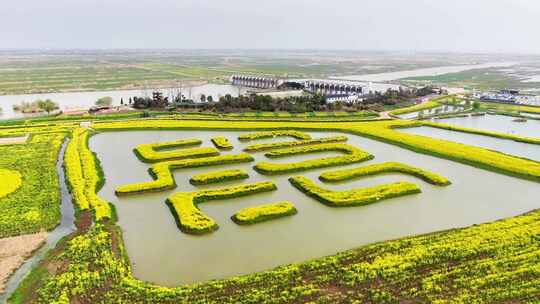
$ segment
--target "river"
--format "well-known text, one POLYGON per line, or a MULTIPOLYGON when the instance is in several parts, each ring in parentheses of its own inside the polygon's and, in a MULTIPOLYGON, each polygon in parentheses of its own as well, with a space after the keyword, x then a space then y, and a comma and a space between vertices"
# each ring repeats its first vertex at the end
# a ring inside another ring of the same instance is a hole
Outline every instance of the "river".
MULTIPOLYGON (((103 91, 81 92, 55 93, 32 94, 16 95, 6 95, 0 96, 0 119, 9 119, 36 116, 34 115, 27 115, 13 110, 13 105, 19 104, 23 101, 28 102, 32 102, 38 99, 50 99, 58 103, 62 110, 77 108, 89 108, 94 105, 97 99, 108 96, 113 98, 113 105, 120 105, 121 99, 127 104, 130 97, 139 96, 137 97, 148 96, 152 91, 136 90, 119 90, 117 91, 103 91)), ((208 96, 212 96, 216 101, 222 96, 229 94, 233 96, 237 96, 246 92, 246 88, 241 88, 230 85, 208 84, 197 86, 182 88, 182 94, 188 98, 190 97, 197 101, 202 93, 208 96)), ((167 96, 172 95, 176 89, 157 89, 167 96)))
POLYGON ((436 76, 451 73, 455 73, 473 69, 480 69, 496 67, 508 67, 517 64, 516 62, 493 62, 489 63, 462 65, 445 66, 410 70, 393 72, 358 75, 340 76, 336 76, 330 77, 333 79, 357 81, 382 82, 391 81, 405 78, 425 76, 436 76))

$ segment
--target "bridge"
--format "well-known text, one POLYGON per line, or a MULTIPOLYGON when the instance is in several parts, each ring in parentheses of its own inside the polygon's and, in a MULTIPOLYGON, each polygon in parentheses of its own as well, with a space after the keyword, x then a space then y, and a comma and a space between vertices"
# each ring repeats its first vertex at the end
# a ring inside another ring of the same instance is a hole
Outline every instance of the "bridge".
POLYGON ((304 88, 309 91, 313 93, 319 93, 323 95, 339 95, 343 94, 348 95, 360 95, 364 92, 364 88, 361 84, 352 82, 348 82, 327 80, 308 80, 304 82, 304 88))
POLYGON ((312 93, 318 93, 324 95, 361 95, 364 93, 369 93, 371 89, 369 84, 366 88, 366 84, 357 82, 337 80, 317 79, 283 79, 272 77, 253 76, 245 75, 233 75, 230 79, 233 85, 255 88, 266 89, 274 89, 283 85, 291 87, 291 86, 304 89, 312 93))
POLYGON ((246 87, 266 89, 271 88, 276 88, 285 82, 281 79, 270 77, 253 76, 239 75, 233 75, 230 79, 233 85, 243 86, 246 87))

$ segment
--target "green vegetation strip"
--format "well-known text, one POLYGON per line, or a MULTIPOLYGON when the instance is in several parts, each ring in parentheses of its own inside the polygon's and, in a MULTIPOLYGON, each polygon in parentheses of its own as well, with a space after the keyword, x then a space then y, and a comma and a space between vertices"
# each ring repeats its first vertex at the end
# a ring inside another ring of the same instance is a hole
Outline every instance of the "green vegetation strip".
POLYGON ((391 115, 400 115, 405 114, 422 111, 422 110, 426 110, 434 108, 441 106, 441 104, 437 102, 433 101, 430 101, 419 104, 410 107, 397 109, 390 112, 391 115))
POLYGON ((277 203, 262 205, 260 206, 244 208, 232 216, 231 219, 236 223, 240 225, 249 225, 271 220, 283 217, 290 216, 297 214, 297 211, 295 207, 292 203, 285 201, 277 203))
POLYGON ((540 112, 540 107, 536 106, 532 106, 520 105, 500 103, 480 101, 480 109, 487 110, 492 110, 510 112, 515 112, 534 113, 539 114, 540 112))
POLYGON ((219 151, 214 148, 196 148, 172 151, 162 151, 165 150, 199 145, 203 142, 197 139, 188 139, 169 142, 149 144, 144 144, 137 146, 134 150, 134 152, 141 161, 149 163, 178 159, 183 159, 214 156, 219 155, 219 151))
POLYGON ((343 191, 335 191, 324 189, 318 186, 308 178, 301 176, 297 176, 289 178, 290 183, 305 194, 314 198, 326 205, 332 207, 339 207, 358 206, 370 204, 383 200, 412 194, 416 194, 421 192, 420 188, 414 184, 406 182, 399 182, 366 188, 343 191))
POLYGON ((410 127, 417 124, 404 121, 391 121, 362 125, 358 125, 352 128, 352 132, 384 142, 390 143, 413 151, 451 160, 476 167, 508 175, 540 182, 540 163, 535 161, 529 160, 490 150, 445 140, 432 138, 427 136, 408 134, 394 130, 395 128, 410 127))
POLYGON ((368 122, 347 123, 335 122, 331 123, 313 122, 288 122, 284 123, 243 121, 239 122, 230 121, 225 124, 219 121, 194 121, 160 120, 139 120, 131 122, 120 121, 116 122, 101 122, 92 124, 92 128, 101 131, 150 129, 199 129, 240 130, 282 128, 293 128, 311 130, 322 130, 347 132, 398 146, 412 151, 451 160, 484 169, 508 175, 540 182, 540 163, 486 149, 444 140, 418 135, 408 134, 394 130, 396 128, 412 127, 420 123, 415 121, 391 120, 368 122))
POLYGON ((57 157, 66 134, 50 133, 48 134, 33 135, 27 144, 9 145, 0 146, 0 181, 0 238, 36 232, 53 229, 60 221, 60 201, 59 182, 56 167, 57 157))
POLYGON ((218 225, 213 219, 209 217, 196 206, 201 203, 213 200, 217 200, 228 199, 246 196, 264 192, 273 191, 277 189, 276 185, 271 182, 258 182, 260 183, 249 184, 233 187, 210 190, 206 190, 195 192, 180 192, 173 195, 167 199, 167 204, 171 207, 179 228, 185 233, 194 234, 202 234, 211 232, 218 229, 218 225))
POLYGON ((450 185, 451 183, 448 179, 443 176, 418 168, 395 162, 386 162, 384 163, 371 165, 362 167, 326 172, 322 173, 319 179, 325 182, 338 182, 353 179, 359 177, 371 176, 386 173, 401 173, 411 175, 419 178, 431 184, 442 186, 450 185))
POLYGON ((219 149, 224 150, 228 150, 233 149, 233 145, 230 142, 226 137, 213 137, 211 140, 214 145, 219 149))
POLYGON ((304 132, 292 130, 279 130, 275 131, 265 131, 246 134, 239 136, 238 139, 242 141, 248 141, 267 138, 282 137, 292 137, 299 140, 307 140, 312 139, 310 135, 304 132))
POLYGON ((253 168, 260 173, 268 175, 283 174, 327 167, 351 164, 373 159, 374 156, 358 148, 345 144, 320 144, 320 145, 297 147, 269 152, 265 155, 268 157, 274 158, 290 156, 302 154, 324 152, 330 152, 335 151, 344 153, 347 155, 332 157, 326 157, 317 159, 302 161, 294 163, 278 163, 260 162, 253 168))
POLYGON ((172 170, 188 168, 223 165, 227 164, 251 162, 254 158, 250 155, 245 153, 233 155, 226 155, 204 158, 180 160, 158 163, 153 165, 149 170, 150 175, 153 177, 153 181, 126 185, 118 187, 115 191, 116 195, 121 195, 134 194, 148 192, 157 192, 176 188, 176 182, 173 177, 172 170))
POLYGON ((525 137, 502 133, 487 131, 468 128, 447 124, 428 122, 423 121, 422 124, 426 126, 460 132, 493 137, 504 139, 512 140, 518 142, 533 144, 540 144, 540 138, 525 137))
POLYGON ((321 144, 325 143, 344 142, 349 139, 345 136, 335 136, 331 137, 326 137, 308 140, 291 141, 283 142, 278 142, 262 144, 258 144, 247 146, 243 151, 250 152, 254 152, 270 150, 293 147, 302 146, 321 144))
POLYGON ((224 170, 222 171, 218 171, 199 174, 195 175, 190 179, 190 183, 194 185, 203 185, 228 181, 246 179, 250 176, 243 170, 224 170))
POLYGON ((263 272, 198 284, 175 287, 163 287, 136 279, 122 243, 119 228, 97 224, 66 242, 63 252, 54 257, 54 264, 36 267, 21 286, 35 288, 23 293, 18 289, 16 294, 21 303, 68 303, 73 299, 85 303, 264 303, 270 301, 276 304, 301 303, 489 303, 537 303, 540 281, 538 262, 540 255, 538 248, 538 232, 540 228, 540 210, 524 215, 485 224, 376 243, 302 263, 287 265, 263 272), (65 267, 46 267, 61 264, 65 267))

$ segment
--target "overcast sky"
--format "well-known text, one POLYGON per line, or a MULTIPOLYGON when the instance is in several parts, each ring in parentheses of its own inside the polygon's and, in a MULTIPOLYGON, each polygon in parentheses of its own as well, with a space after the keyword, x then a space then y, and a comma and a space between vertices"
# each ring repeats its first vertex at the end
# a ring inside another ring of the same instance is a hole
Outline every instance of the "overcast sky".
POLYGON ((540 0, 313 0, 2 0, 0 11, 0 49, 29 48, 222 48, 339 49, 430 51, 455 51, 540 53, 540 0))

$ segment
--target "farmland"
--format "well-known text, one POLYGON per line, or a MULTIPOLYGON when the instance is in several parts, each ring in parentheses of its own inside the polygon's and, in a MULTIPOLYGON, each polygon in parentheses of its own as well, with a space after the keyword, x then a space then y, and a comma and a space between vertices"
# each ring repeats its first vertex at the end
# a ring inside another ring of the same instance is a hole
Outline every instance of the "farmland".
MULTIPOLYGON (((265 303, 316 302, 320 303, 357 302, 395 303, 400 302, 535 302, 540 296, 538 235, 537 184, 540 180, 540 162, 472 146, 402 132, 402 128, 420 126, 422 122, 393 120, 355 122, 232 120, 172 117, 92 122, 89 129, 75 123, 58 121, 1 127, 2 135, 32 134, 26 144, 0 146, 11 156, 0 163, 0 176, 19 176, 22 180, 0 189, 6 193, 0 200, 10 232, 4 236, 25 234, 53 228, 59 221, 57 174, 54 169, 62 141, 68 139, 64 162, 67 179, 78 214, 79 230, 70 236, 41 263, 11 297, 12 303, 67 303, 71 301, 117 303, 265 303), (23 221, 32 207, 42 221, 23 221), (38 194, 48 197, 42 201, 28 199, 28 190, 38 194), (528 195, 516 200, 508 188, 528 195), (38 173, 49 172, 50 178, 31 179, 38 173), (95 225, 80 225, 89 218, 95 225), (202 273, 188 266, 197 263, 202 273), (401 217, 409 218, 412 223, 400 221, 401 217), (203 263, 210 258, 218 263, 203 263), (169 252, 175 252, 174 262, 169 252)), ((510 138, 484 131, 480 135, 501 140, 520 140, 519 135, 510 138)), ((536 141, 528 138, 521 142, 535 146, 536 141)))
MULTIPOLYGON (((235 51, 202 51, 201 52, 165 50, 157 52, 127 51, 85 51, 77 52, 49 51, 42 54, 37 54, 31 51, 5 52, 0 53, 0 95, 34 93, 88 91, 127 89, 141 89, 145 87, 177 87, 180 81, 186 83, 190 81, 202 82, 225 83, 232 74, 251 74, 298 78, 348 74, 349 75, 374 73, 458 64, 471 61, 470 58, 451 59, 433 54, 419 60, 415 56, 399 57, 384 53, 344 52, 318 52, 314 51, 290 52, 277 52, 257 51, 253 52, 235 51)), ((480 56, 478 60, 489 60, 480 56)))

